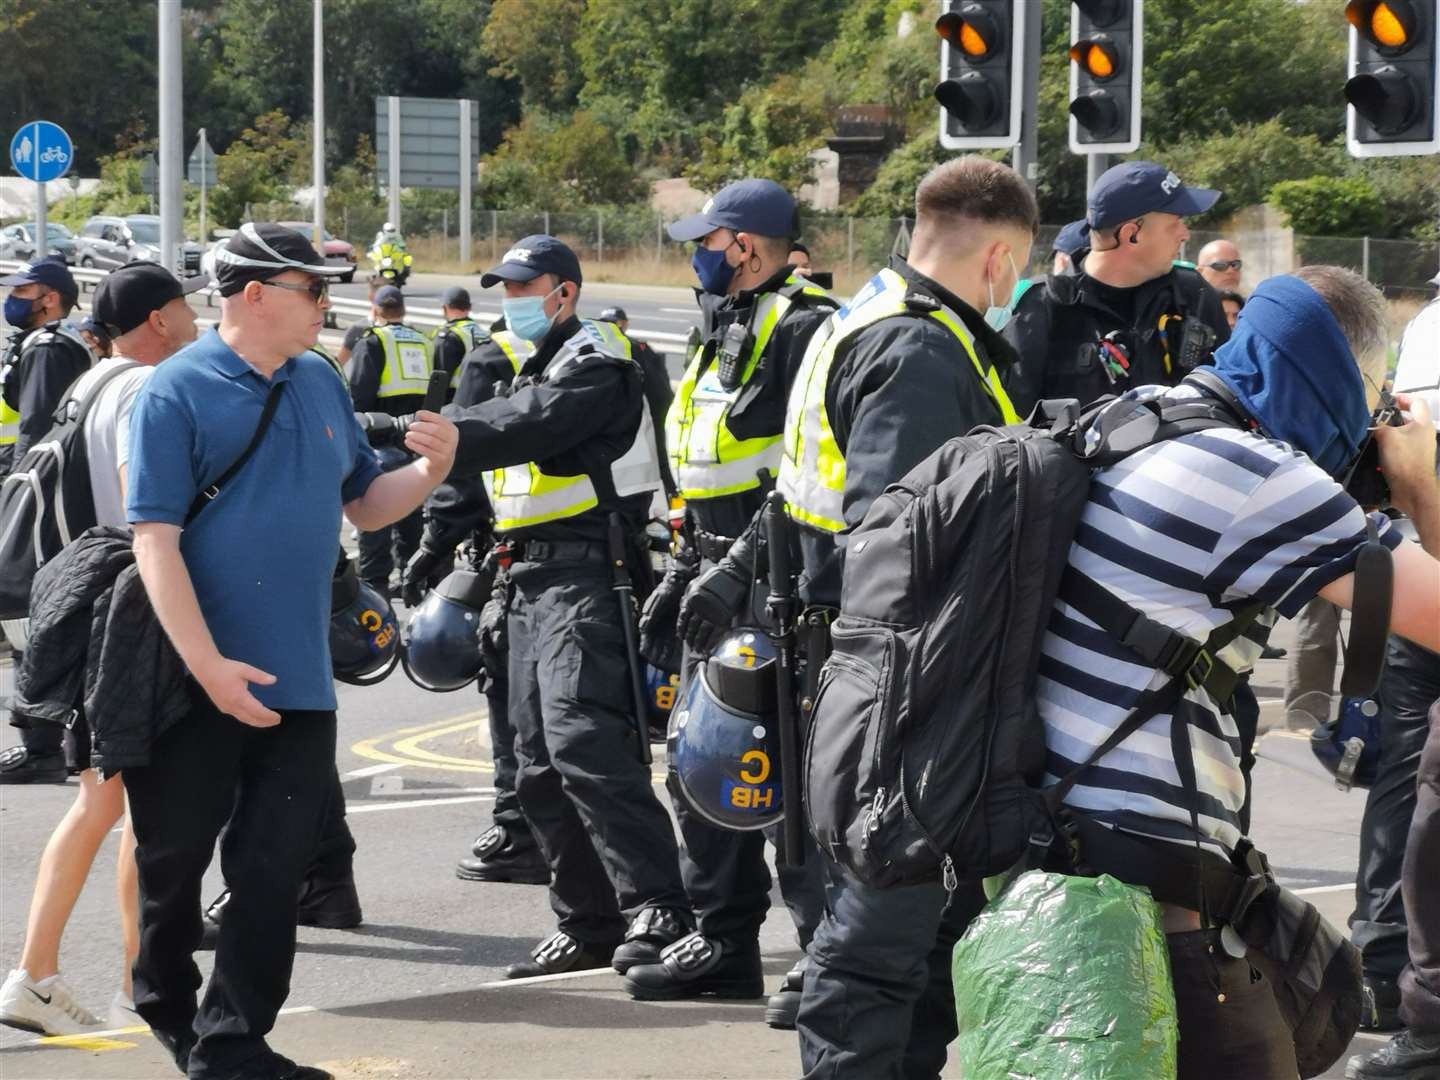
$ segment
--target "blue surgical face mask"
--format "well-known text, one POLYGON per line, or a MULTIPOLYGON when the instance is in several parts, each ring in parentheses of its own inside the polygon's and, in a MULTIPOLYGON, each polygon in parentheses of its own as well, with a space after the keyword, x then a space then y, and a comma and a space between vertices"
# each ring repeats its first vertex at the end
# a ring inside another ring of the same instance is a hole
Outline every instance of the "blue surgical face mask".
POLYGON ((536 344, 545 337, 554 322, 555 316, 546 315, 544 309, 546 300, 563 286, 558 287, 543 296, 531 296, 503 299, 502 310, 507 328, 522 338, 536 344))
MULTIPOLYGON (((1013 314, 1015 299, 1015 290, 1012 285, 1008 299, 1004 305, 997 306, 995 302, 993 282, 987 279, 987 288, 989 300, 989 305, 984 314, 984 320, 996 332, 1003 330, 1010 320, 1013 314)), ((1017 284, 1019 280, 1019 275, 1011 256, 1007 251, 1007 258, 1009 262, 1017 284)))
POLYGON ((726 249, 712 250, 697 248, 692 257, 692 265, 702 290, 713 295, 726 295, 736 270, 726 260, 726 249))
POLYGON ((18 297, 12 293, 5 299, 3 307, 3 315, 6 322, 15 327, 25 329, 33 315, 38 299, 29 299, 18 297))

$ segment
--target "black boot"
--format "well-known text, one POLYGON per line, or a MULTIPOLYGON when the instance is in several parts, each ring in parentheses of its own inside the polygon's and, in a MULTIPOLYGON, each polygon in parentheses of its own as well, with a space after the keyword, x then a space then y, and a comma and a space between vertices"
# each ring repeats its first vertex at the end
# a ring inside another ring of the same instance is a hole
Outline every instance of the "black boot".
POLYGON ((690 934, 693 928, 689 913, 675 909, 659 908, 646 908, 639 913, 632 922, 621 945, 614 952, 613 968, 623 975, 633 966, 660 963, 660 952, 667 946, 690 934))
POLYGON ((1399 1033, 1383 1046, 1366 1055, 1357 1055, 1348 1060, 1345 1071, 1346 1080, 1435 1080, 1440 1077, 1440 1035, 1420 1036, 1407 1030, 1399 1033))
POLYGON ((0 753, 0 784, 12 785, 25 784, 64 784, 67 780, 68 773, 64 751, 52 753, 33 753, 25 747, 17 745, 0 753))
POLYGON ((631 966, 625 975, 626 988, 636 1000, 679 1000, 708 996, 730 999, 758 998, 764 995, 763 974, 757 941, 752 940, 739 943, 707 938, 697 931, 663 948, 658 963, 631 966))
POLYGON ((363 917, 353 876, 334 881, 307 878, 301 889, 297 920, 299 925, 331 929, 351 929, 360 925, 363 917))
POLYGON ((612 943, 583 943, 562 930, 536 945, 530 961, 510 965, 506 971, 506 978, 518 979, 590 969, 603 970, 608 969, 616 946, 612 943))
POLYGON ((175 1063, 182 1075, 188 1075, 189 1058, 197 1040, 192 1030, 186 1029, 174 1032, 170 1032, 152 1027, 150 1032, 166 1051, 175 1063))
POLYGON ((456 867, 456 876, 463 880, 548 885, 551 879, 550 870, 531 834, 517 832, 513 834, 505 827, 496 825, 477 838, 473 847, 475 857, 460 860, 456 867))
POLYGON ((804 975, 808 962, 808 957, 803 954, 799 961, 787 972, 779 990, 768 998, 765 1016, 766 1023, 773 1028, 784 1030, 795 1030, 803 989, 804 975))
POLYGON ((1361 1030, 1372 1032, 1391 1032, 1400 1030, 1403 1026, 1399 1016, 1400 992, 1396 979, 1366 974, 1363 981, 1364 1006, 1359 1025, 1361 1030))

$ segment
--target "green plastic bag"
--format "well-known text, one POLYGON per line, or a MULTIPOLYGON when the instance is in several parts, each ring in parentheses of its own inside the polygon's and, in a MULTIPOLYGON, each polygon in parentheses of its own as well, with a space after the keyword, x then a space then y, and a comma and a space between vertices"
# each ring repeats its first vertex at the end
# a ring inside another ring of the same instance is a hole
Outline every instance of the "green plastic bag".
POLYGON ((966 1080, 1175 1080, 1177 1065, 1176 1007, 1160 911, 1147 890, 1122 883, 1108 875, 1092 878, 1031 871, 1020 876, 979 914, 954 948, 952 970, 959 1027, 958 1056, 966 1080))

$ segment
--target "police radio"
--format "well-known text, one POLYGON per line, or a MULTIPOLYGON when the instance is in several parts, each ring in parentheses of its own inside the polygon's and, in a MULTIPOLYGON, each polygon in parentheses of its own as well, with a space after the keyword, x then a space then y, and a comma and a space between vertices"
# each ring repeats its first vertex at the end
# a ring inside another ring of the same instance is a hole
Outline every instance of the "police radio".
POLYGON ((1198 318, 1175 315, 1163 315, 1159 323, 1159 332, 1164 349, 1167 374, 1177 367, 1183 374, 1208 363, 1211 359, 1217 336, 1213 328, 1198 318), (1179 331, 1177 336, 1174 329, 1178 324, 1179 331))
POLYGON ((745 363, 752 348, 752 337, 747 323, 735 322, 727 327, 715 353, 715 360, 717 377, 723 389, 729 392, 734 390, 741 384, 745 363))

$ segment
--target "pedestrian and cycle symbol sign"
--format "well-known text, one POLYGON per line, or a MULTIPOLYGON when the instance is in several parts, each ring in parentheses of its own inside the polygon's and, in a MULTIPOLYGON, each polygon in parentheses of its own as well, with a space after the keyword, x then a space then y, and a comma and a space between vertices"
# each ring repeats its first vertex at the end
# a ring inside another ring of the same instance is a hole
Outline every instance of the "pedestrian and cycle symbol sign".
POLYGON ((10 158, 13 169, 21 177, 43 183, 58 179, 67 173, 73 161, 74 153, 72 140, 62 127, 52 122, 40 120, 24 124, 15 134, 10 145, 10 158))

